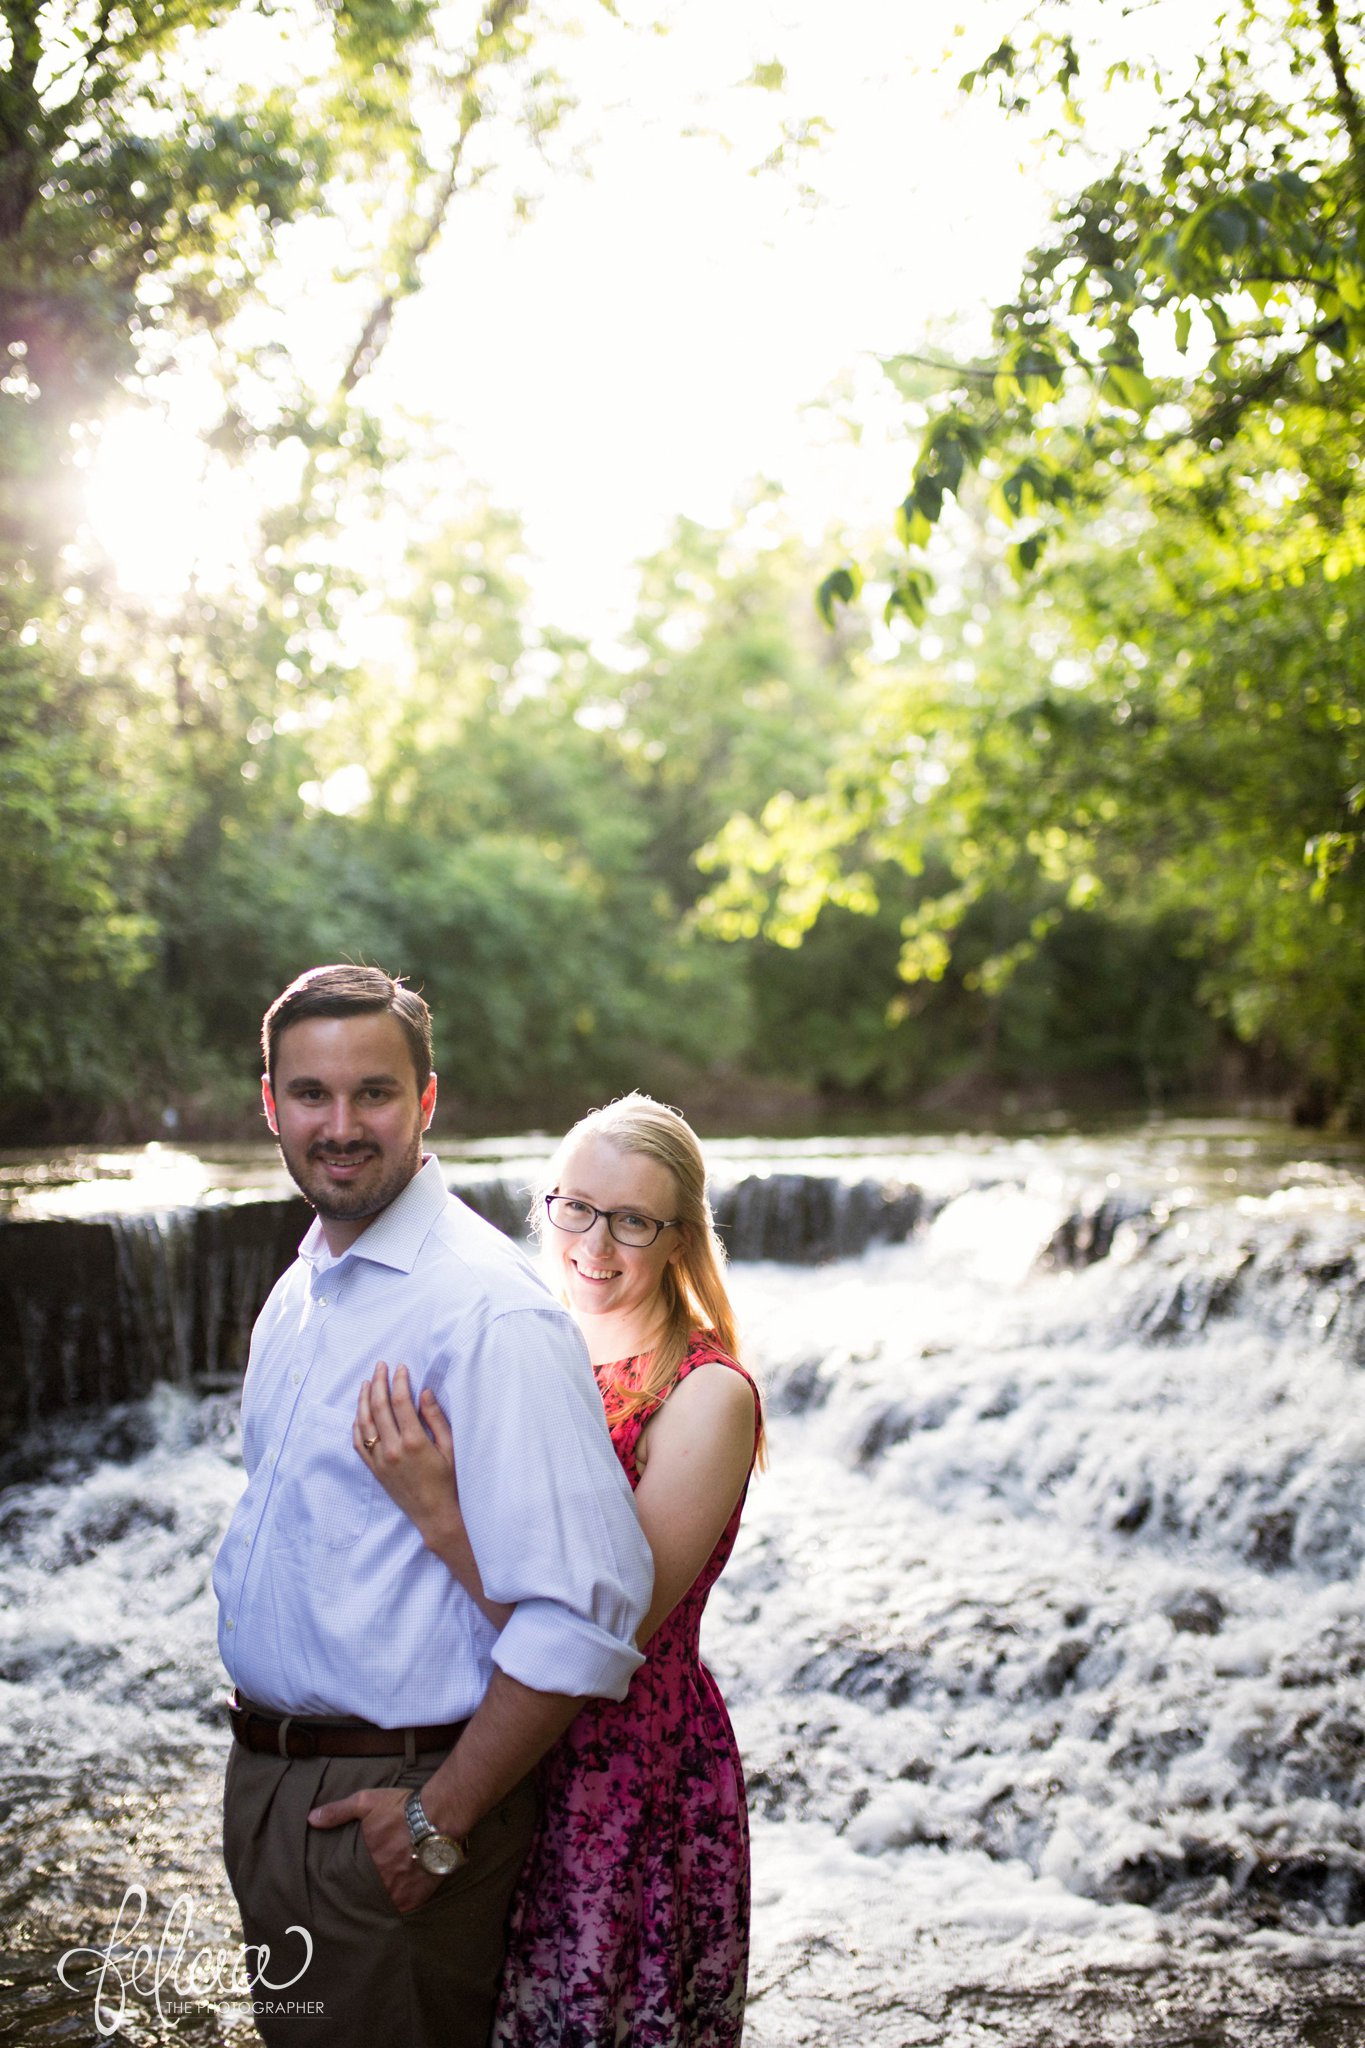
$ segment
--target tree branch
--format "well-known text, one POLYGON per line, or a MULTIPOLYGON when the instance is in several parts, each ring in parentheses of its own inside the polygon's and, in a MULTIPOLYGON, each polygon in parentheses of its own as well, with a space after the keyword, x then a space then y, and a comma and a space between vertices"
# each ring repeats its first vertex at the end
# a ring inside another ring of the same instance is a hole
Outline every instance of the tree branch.
POLYGON ((382 295, 368 315, 339 384, 340 396, 347 399, 358 382, 374 368, 389 338, 398 303, 417 288, 419 266, 438 238, 456 193, 463 154, 470 133, 483 116, 484 107, 475 89, 480 72, 489 66, 508 27, 528 5, 530 0, 494 0, 481 24, 476 45, 463 72, 454 83, 460 97, 459 123, 444 177, 424 217, 418 216, 410 225, 413 237, 404 255, 398 283, 382 295))
POLYGON ((1285 385, 1291 373, 1311 351, 1330 336, 1337 322, 1325 321, 1307 332, 1301 347, 1288 351, 1238 389, 1221 397, 1198 419, 1193 421, 1187 437, 1205 445, 1215 438, 1225 439, 1239 430, 1245 413, 1275 396, 1285 385))
POLYGON ((38 193, 40 149, 35 145, 35 131, 41 128, 42 110, 35 83, 42 52, 38 6, 31 0, 6 0, 2 11, 11 36, 12 54, 8 71, 0 75, 0 242, 13 240, 20 234, 38 193))
POLYGON ((49 99, 50 105, 57 89, 79 66, 82 76, 82 84, 70 98, 60 103, 61 127, 69 129, 84 110, 88 95, 84 83, 93 67, 99 63, 111 46, 111 34, 114 0, 101 0, 92 36, 86 48, 74 54, 70 62, 53 79, 49 99))
POLYGON ((1349 142, 1352 174, 1358 200, 1365 205, 1365 130, 1360 103, 1351 84, 1340 41, 1336 0, 1315 0, 1324 44, 1333 76, 1338 111, 1349 142))

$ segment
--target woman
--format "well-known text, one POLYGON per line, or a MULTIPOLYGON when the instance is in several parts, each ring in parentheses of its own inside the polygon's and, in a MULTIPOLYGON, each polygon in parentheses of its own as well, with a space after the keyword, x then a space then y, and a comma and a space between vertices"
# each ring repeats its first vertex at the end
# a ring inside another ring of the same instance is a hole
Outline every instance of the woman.
MULTIPOLYGON (((678 1113, 635 1093, 583 1118, 561 1143, 534 1215, 552 1277, 584 1333, 611 1432, 656 1563, 654 1596, 637 1638, 646 1658, 622 1702, 590 1701, 540 1767, 541 1823, 512 1908, 507 1960, 493 2043, 503 2048, 734 2048, 742 2033, 749 1922, 748 1831, 741 1763, 722 1697, 698 1656, 698 1629, 707 1594, 730 1554, 763 1429, 756 1387, 734 1358, 735 1334, 696 1136, 678 1113)), ((391 1394, 382 1366, 359 1397, 355 1447, 496 1626, 511 1612, 486 1599, 458 1508, 450 1430, 434 1398, 424 1390, 419 1409, 431 1438, 413 1431, 407 1379, 400 1367, 391 1394)))

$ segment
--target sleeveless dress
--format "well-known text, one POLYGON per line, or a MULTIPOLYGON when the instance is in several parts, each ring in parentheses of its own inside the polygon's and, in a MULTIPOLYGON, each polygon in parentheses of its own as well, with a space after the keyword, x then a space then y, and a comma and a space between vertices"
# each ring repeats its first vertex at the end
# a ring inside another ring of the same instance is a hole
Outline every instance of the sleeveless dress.
MULTIPOLYGON (((742 1767, 731 1724, 716 1683, 699 1659, 698 1632, 706 1597, 732 1551, 743 1505, 742 1493, 711 1555, 690 1589, 653 1636, 623 1701, 593 1700, 540 1765, 541 1820, 511 1908, 507 1957, 491 2048, 738 2048, 743 2024, 749 1934, 749 1839, 742 1767)), ((633 1489, 640 1482, 635 1453, 642 1429, 661 1403, 655 1402, 612 1427, 613 1442, 633 1489)), ((648 1357, 594 1368, 610 1417, 613 1391, 637 1386, 648 1357)), ((720 1363, 753 1380, 706 1335, 695 1333, 674 1385, 703 1363, 720 1363)))

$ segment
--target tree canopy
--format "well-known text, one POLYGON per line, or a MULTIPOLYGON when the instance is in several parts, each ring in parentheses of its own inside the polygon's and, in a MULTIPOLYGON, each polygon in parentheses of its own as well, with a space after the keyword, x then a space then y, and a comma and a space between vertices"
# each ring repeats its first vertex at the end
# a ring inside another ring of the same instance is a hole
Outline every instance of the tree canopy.
MULTIPOLYGON (((1007 115, 1053 102, 1064 131, 1088 141, 1091 174, 1062 206, 1009 301, 996 308, 990 352, 958 366, 918 352, 886 364, 926 420, 896 529, 901 551, 886 606, 933 655, 887 681, 872 745, 843 760, 820 796, 731 825, 712 854, 728 870, 712 901, 722 917, 745 905, 755 926, 794 938, 821 903, 877 894, 870 871, 888 860, 919 880, 921 901, 903 923, 901 972, 911 992, 947 977, 997 991, 1042 960, 1076 918, 1165 938, 1169 989, 1191 963, 1200 1009, 1262 1060, 1297 1073, 1305 1111, 1365 1114, 1365 1058, 1355 1026, 1365 905, 1363 683, 1353 624, 1365 567, 1359 457, 1365 410, 1365 168, 1360 97, 1361 11, 1324 0, 1248 0, 1223 12, 1212 44, 1190 53, 1180 78, 1146 67, 1151 125, 1096 172, 1087 123, 1113 78, 1093 40, 1094 12, 1044 0, 962 79, 963 92, 995 91, 1007 115), (996 924, 1000 943, 979 959, 982 920, 996 924)), ((820 586, 825 615, 858 598, 862 569, 846 562, 820 586)))
MULTIPOLYGON (((371 957, 424 983, 442 1017, 446 1094, 466 1111, 546 1117, 622 1085, 819 1090, 827 1101, 942 1109, 1090 1085, 1097 1099, 1155 1102, 1239 1080, 1298 1086, 1306 1109, 1349 1117, 1365 1106, 1358 1033, 1365 773, 1356 620, 1365 603, 1359 462, 1365 310, 1357 11, 1319 1, 1237 5, 1170 76, 1134 75, 1154 118, 1107 161, 1093 115, 1113 87, 1091 9, 1043 0, 962 81, 1075 142, 1078 180, 976 359, 956 365, 920 347, 886 363, 922 431, 888 557, 818 571, 771 487, 756 487, 723 531, 684 518, 643 568, 635 620, 606 651, 534 617, 518 518, 451 479, 444 453, 366 406, 369 380, 463 193, 489 179, 518 217, 517 151, 544 151, 567 107, 532 0, 455 11, 408 0, 300 11, 195 0, 60 7, 0 0, 0 924, 0 1078, 7 1128, 146 1129, 158 1107, 231 1128, 251 1099, 250 1049, 261 1008, 303 962, 371 957), (198 377, 197 449, 215 486, 271 476, 247 556, 154 601, 120 587, 83 522, 84 484, 111 406, 151 400, 171 371, 198 377), (292 350, 277 288, 289 236, 333 236, 338 319, 321 356, 292 350), (863 611, 879 587, 900 647, 863 611)), ((749 81, 781 94, 778 59, 749 81)))

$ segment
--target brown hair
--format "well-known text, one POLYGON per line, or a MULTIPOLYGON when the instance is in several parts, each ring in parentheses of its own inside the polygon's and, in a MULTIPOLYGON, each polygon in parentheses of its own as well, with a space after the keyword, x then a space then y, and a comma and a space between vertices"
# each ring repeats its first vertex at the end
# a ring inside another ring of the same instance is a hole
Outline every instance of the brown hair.
POLYGON ((280 1037, 289 1026, 306 1018, 386 1012, 394 1016, 404 1031, 417 1080, 419 1096, 425 1090, 433 1068, 431 1013, 423 998, 405 985, 401 977, 391 977, 378 968, 361 965, 336 964, 312 968, 296 978, 267 1009, 262 1026, 262 1050, 267 1076, 273 1088, 276 1054, 280 1037))
MULTIPOLYGON (((720 1349, 737 1359, 738 1345, 734 1314, 725 1285, 726 1250, 717 1235, 708 1194, 705 1163, 697 1137, 681 1113, 640 1092, 633 1092, 583 1116, 563 1138, 551 1162, 532 1211, 532 1226, 539 1233, 545 1195, 556 1191, 565 1159, 574 1145, 585 1136, 602 1137, 623 1152, 644 1155, 666 1168, 676 1188, 675 1221, 681 1226, 682 1254, 664 1268, 661 1284, 666 1322, 639 1387, 620 1396, 609 1417, 613 1424, 659 1399, 674 1382, 695 1329, 713 1335, 720 1349)), ((765 1462, 764 1433, 760 1416, 757 1449, 758 1462, 765 1462)))

